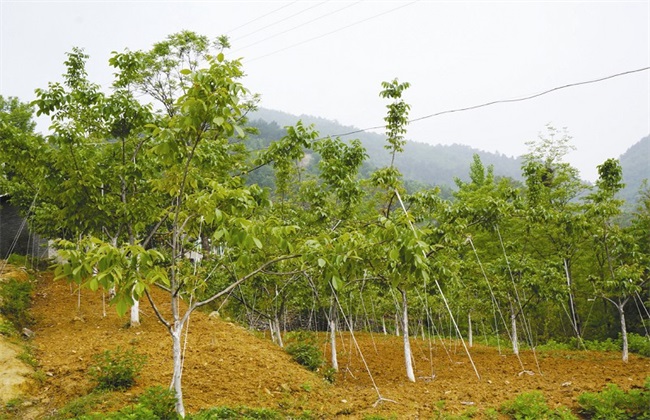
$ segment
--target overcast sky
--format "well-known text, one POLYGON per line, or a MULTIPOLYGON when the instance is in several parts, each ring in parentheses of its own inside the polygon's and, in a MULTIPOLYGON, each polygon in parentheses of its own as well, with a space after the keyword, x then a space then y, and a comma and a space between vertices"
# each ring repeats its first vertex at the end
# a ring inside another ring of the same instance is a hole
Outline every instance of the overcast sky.
MULTIPOLYGON (((362 128, 383 125, 386 101, 378 96, 381 82, 395 78, 412 83, 404 98, 412 106, 410 117, 416 118, 447 110, 530 95, 570 83, 586 81, 650 66, 650 1, 370 1, 58 1, 0 0, 0 94, 28 101, 34 99, 34 89, 62 79, 64 54, 74 46, 82 46, 91 57, 88 67, 91 79, 107 87, 112 75, 107 63, 111 51, 146 49, 169 34, 186 29, 214 38, 225 33, 231 40, 230 58, 243 57, 247 88, 262 95, 261 106, 297 114, 319 116, 362 128)), ((617 157, 650 132, 650 70, 597 83, 565 89, 528 101, 504 104, 431 118, 410 124, 408 138, 416 141, 445 144, 457 143, 514 156, 527 152, 526 141, 535 140, 548 124, 567 129, 577 150, 568 157, 586 179, 596 179, 596 166, 609 157, 617 157)))

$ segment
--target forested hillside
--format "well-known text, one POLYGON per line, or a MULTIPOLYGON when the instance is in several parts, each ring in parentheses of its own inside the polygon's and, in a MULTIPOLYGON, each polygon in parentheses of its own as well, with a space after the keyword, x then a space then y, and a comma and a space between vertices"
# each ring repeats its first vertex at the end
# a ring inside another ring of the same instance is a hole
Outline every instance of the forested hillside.
POLYGON ((623 170, 623 181, 625 185, 619 196, 624 199, 629 203, 636 203, 639 199, 639 193, 644 180, 650 180, 650 136, 646 136, 627 150, 619 159, 623 170))
MULTIPOLYGON (((445 192, 455 188, 455 178, 465 181, 469 180, 468 169, 473 160, 474 154, 478 154, 482 162, 487 166, 493 165, 495 177, 508 177, 514 180, 522 181, 522 159, 480 150, 462 144, 444 145, 433 145, 411 141, 407 141, 403 152, 396 160, 395 164, 408 182, 439 186, 445 192)), ((280 111, 261 108, 250 115, 252 125, 258 128, 260 132, 256 137, 260 147, 266 146, 272 141, 281 137, 286 133, 282 127, 293 125, 299 120, 306 124, 313 124, 318 132, 323 136, 334 136, 359 131, 357 127, 342 125, 335 121, 307 115, 296 116, 280 111)), ((650 137, 645 137, 626 151, 619 159, 623 170, 623 180, 625 186, 618 195, 628 203, 627 209, 632 208, 639 199, 639 193, 644 180, 650 179, 650 137)), ((369 132, 360 132, 347 136, 342 136, 343 141, 358 137, 367 152, 368 158, 361 173, 367 174, 375 169, 389 164, 389 156, 384 149, 385 135, 369 132)), ((310 162, 314 168, 317 161, 310 162)), ((256 181, 261 181, 261 177, 256 177, 256 181)))
MULTIPOLYGON (((455 186, 454 178, 459 178, 464 181, 469 181, 468 170, 474 154, 478 154, 485 165, 493 165, 495 176, 521 180, 521 159, 479 150, 461 144, 447 145, 431 145, 407 140, 403 153, 396 158, 395 164, 406 179, 428 185, 440 186, 444 190, 455 186)), ((323 136, 335 136, 360 130, 355 127, 342 125, 335 121, 306 115, 297 116, 278 111, 261 108, 250 115, 251 123, 261 129, 260 136, 269 140, 277 139, 281 127, 293 125, 299 120, 306 124, 314 124, 316 130, 323 136), (259 120, 268 123, 276 122, 276 125, 261 124, 259 120)), ((384 146, 387 136, 371 132, 359 132, 349 136, 343 136, 341 140, 359 139, 367 153, 366 172, 390 164, 390 157, 384 146)))

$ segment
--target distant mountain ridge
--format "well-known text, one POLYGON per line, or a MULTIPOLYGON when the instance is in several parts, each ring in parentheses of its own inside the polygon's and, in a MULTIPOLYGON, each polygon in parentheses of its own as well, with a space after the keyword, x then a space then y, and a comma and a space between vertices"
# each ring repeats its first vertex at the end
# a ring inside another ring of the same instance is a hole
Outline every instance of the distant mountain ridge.
MULTIPOLYGON (((433 145, 411 141, 407 141, 404 152, 397 156, 395 163, 406 179, 429 185, 436 185, 445 188, 453 188, 455 184, 454 179, 459 178, 465 181, 469 181, 469 169, 474 154, 479 154, 484 165, 493 165, 495 175, 521 180, 521 159, 500 154, 483 151, 459 144, 449 145, 433 145)), ((321 136, 339 136, 346 133, 357 132, 351 135, 340 137, 344 140, 359 139, 367 152, 369 165, 376 168, 388 165, 390 161, 390 155, 384 147, 386 140, 386 135, 369 132, 359 132, 358 128, 350 126, 345 126, 335 121, 307 115, 298 116, 275 110, 260 108, 249 116, 251 121, 260 120, 270 123, 275 122, 280 127, 293 125, 300 120, 306 124, 313 124, 321 136)))
MULTIPOLYGON (((522 158, 484 151, 460 144, 446 145, 433 145, 411 141, 407 141, 404 152, 396 157, 396 165, 407 180, 412 180, 428 185, 435 185, 447 189, 455 189, 455 177, 465 181, 469 181, 469 169, 474 154, 478 154, 485 166, 494 165, 494 176, 511 178, 518 181, 523 181, 521 170, 522 158)), ((261 120, 267 123, 275 122, 278 129, 292 125, 301 120, 306 124, 313 124, 321 136, 335 136, 355 132, 351 135, 342 137, 342 140, 359 139, 368 153, 368 164, 372 169, 390 164, 390 155, 384 147, 386 140, 385 135, 369 132, 364 132, 353 126, 345 126, 335 121, 303 114, 299 116, 275 110, 261 108, 250 115, 250 121, 261 120)), ((626 185, 620 193, 620 197, 626 200, 630 206, 637 202, 639 190, 644 180, 650 180, 650 136, 646 136, 618 157, 623 169, 623 181, 626 185)))

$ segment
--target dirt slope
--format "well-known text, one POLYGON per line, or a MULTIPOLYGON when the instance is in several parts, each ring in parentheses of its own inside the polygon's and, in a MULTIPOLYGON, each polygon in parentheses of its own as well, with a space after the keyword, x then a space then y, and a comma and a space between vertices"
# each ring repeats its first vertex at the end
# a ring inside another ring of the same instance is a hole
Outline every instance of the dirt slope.
MULTIPOLYGON (((0 335, 0 404, 5 404, 15 398, 19 397, 25 393, 30 391, 33 385, 31 378, 33 372, 32 368, 18 359, 18 357, 24 350, 15 341, 0 335)), ((23 270, 19 268, 0 260, 0 283, 9 279, 14 279, 20 281, 28 281, 28 274, 23 270)), ((3 322, 1 315, 0 322, 3 322)))
MULTIPOLYGON (((190 322, 184 374, 184 394, 188 412, 219 405, 275 408, 298 414, 307 410, 322 418, 344 417, 359 418, 372 414, 404 418, 431 417, 442 405, 448 412, 461 412, 474 406, 479 412, 513 398, 519 393, 534 390, 543 391, 551 407, 561 404, 575 409, 577 396, 584 391, 599 391, 608 383, 615 383, 626 389, 643 386, 646 377, 650 375, 650 359, 632 356, 627 364, 621 362, 617 353, 568 352, 548 352, 537 354, 537 363, 530 352, 523 352, 521 362, 505 350, 502 355, 494 348, 476 346, 470 350, 482 379, 477 378, 462 348, 456 343, 445 343, 414 339, 412 343, 418 380, 414 385, 404 378, 400 337, 359 334, 357 339, 382 397, 395 401, 373 406, 378 396, 349 334, 343 334, 339 347, 339 362, 342 368, 334 385, 327 384, 318 376, 293 363, 288 355, 259 334, 203 313, 194 313, 190 322)), ((128 403, 145 388, 154 385, 167 385, 171 377, 171 341, 165 329, 157 322, 147 302, 142 304, 142 326, 134 329, 126 328, 127 319, 117 317, 113 308, 107 307, 107 317, 102 316, 102 294, 83 290, 80 296, 81 306, 77 308, 77 294, 68 284, 44 279, 39 285, 34 300, 36 354, 47 379, 38 396, 41 413, 51 412, 74 398, 87 394, 92 389, 87 372, 92 356, 106 349, 135 347, 137 351, 147 355, 147 363, 136 387, 118 395, 118 403, 128 403)))

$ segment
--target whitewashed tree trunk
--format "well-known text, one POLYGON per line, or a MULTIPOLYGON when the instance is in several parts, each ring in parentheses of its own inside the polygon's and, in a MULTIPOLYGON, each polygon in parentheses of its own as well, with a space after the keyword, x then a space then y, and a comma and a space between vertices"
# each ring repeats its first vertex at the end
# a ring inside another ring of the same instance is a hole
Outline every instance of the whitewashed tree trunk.
POLYGON ((471 311, 469 311, 468 314, 468 341, 470 349, 472 346, 473 348, 473 333, 472 322, 471 311))
POLYGON ((395 334, 396 336, 400 336, 400 323, 401 323, 398 312, 395 315, 395 334))
POLYGON ((407 377, 411 382, 415 382, 414 370, 413 368, 411 347, 410 344, 410 339, 408 331, 408 313, 407 296, 405 290, 401 290, 402 298, 402 332, 404 348, 404 356, 406 372, 407 377))
POLYGON ((573 296, 571 277, 569 268, 569 264, 566 258, 563 262, 564 263, 565 275, 566 276, 568 293, 570 310, 572 319, 571 320, 573 328, 577 338, 580 340, 581 336, 581 331, 580 324, 578 321, 578 319, 573 296))
POLYGON ((621 307, 620 314, 621 331, 622 343, 623 346, 622 351, 622 360, 627 363, 628 361, 628 337, 626 329, 626 324, 624 311, 623 311, 621 307))
POLYGON ((185 417, 185 411, 183 401, 181 378, 182 378, 182 355, 181 342, 182 324, 175 320, 173 327, 170 332, 172 337, 173 345, 173 373, 171 387, 174 391, 176 398, 176 411, 181 417, 185 417))
POLYGON ((140 326, 139 301, 139 300, 134 299, 134 303, 130 311, 130 327, 136 327, 140 326))
POLYGON ((273 343, 278 345, 279 347, 283 348, 283 342, 280 327, 280 322, 276 313, 273 318, 269 320, 269 328, 271 336, 273 343))
POLYGON ((333 304, 332 309, 330 316, 330 336, 331 358, 331 363, 334 370, 338 372, 339 368, 337 355, 336 340, 337 317, 337 313, 336 309, 333 304))
POLYGON ((614 303, 619 313, 621 329, 622 347, 622 358, 623 362, 628 363, 629 354, 628 337, 626 326, 626 322, 625 318, 624 307, 627 302, 627 298, 624 302, 614 303))
POLYGON ((519 355, 518 333, 517 328, 516 317, 516 313, 513 305, 511 301, 511 316, 510 314, 511 322, 511 339, 513 352, 515 355, 519 355))
POLYGON ((382 330, 384 335, 387 335, 387 331, 386 326, 385 319, 382 315, 382 330))

